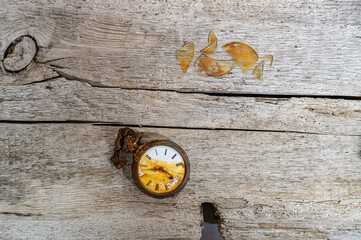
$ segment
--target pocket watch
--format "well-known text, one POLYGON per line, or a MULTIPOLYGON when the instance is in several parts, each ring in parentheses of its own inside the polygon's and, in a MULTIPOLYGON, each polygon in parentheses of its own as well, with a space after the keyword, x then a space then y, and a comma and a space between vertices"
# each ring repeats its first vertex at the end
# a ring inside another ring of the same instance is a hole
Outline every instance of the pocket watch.
POLYGON ((120 128, 115 143, 114 153, 111 159, 117 169, 124 167, 125 163, 121 155, 122 152, 125 153, 129 152, 133 154, 132 171, 132 177, 137 187, 144 193, 152 197, 159 198, 164 198, 173 196, 181 191, 188 182, 190 174, 190 165, 189 160, 184 150, 174 142, 166 140, 155 140, 145 144, 139 143, 144 133, 139 133, 127 127, 125 128, 120 128))

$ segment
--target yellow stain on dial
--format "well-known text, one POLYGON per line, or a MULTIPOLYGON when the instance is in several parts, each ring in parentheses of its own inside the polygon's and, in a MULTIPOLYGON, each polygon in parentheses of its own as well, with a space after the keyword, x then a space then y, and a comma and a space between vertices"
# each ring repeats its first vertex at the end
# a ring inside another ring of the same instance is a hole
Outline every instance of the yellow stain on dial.
POLYGON ((174 191, 182 182, 185 175, 185 166, 183 161, 179 162, 169 162, 156 159, 149 159, 145 153, 141 158, 139 162, 138 169, 138 173, 141 184, 147 189, 152 192, 157 193, 166 193, 174 191))

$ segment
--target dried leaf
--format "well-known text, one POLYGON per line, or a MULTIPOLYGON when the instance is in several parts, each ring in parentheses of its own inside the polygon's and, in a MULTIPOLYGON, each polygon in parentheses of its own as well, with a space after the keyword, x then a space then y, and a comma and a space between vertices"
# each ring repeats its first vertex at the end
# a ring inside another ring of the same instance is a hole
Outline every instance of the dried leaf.
POLYGON ((233 69, 236 64, 236 61, 232 60, 216 60, 209 57, 203 54, 197 59, 197 60, 195 64, 196 69, 202 73, 203 75, 213 77, 217 77, 222 76, 227 74, 233 69))
POLYGON ((238 42, 233 42, 227 44, 223 46, 223 49, 231 55, 237 63, 242 70, 243 73, 246 73, 256 64, 259 57, 255 50, 251 47, 245 44, 238 42))
POLYGON ((214 54, 216 52, 217 44, 217 40, 218 40, 214 32, 212 31, 210 31, 208 41, 209 45, 200 52, 208 54, 214 54))
POLYGON ((253 73, 253 77, 259 80, 259 81, 263 81, 263 76, 264 62, 266 61, 262 61, 254 70, 253 73))
POLYGON ((185 74, 187 70, 192 62, 192 61, 194 57, 194 43, 192 42, 185 44, 181 49, 177 50, 176 55, 182 69, 185 74))
POLYGON ((272 55, 268 56, 265 56, 261 58, 266 61, 267 60, 271 61, 270 62, 269 66, 272 66, 274 57, 272 55))

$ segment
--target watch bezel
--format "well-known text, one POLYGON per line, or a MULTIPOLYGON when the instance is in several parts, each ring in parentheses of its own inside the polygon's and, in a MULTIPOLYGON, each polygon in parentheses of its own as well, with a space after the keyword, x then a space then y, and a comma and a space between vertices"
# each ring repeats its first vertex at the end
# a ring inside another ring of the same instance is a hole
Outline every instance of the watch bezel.
POLYGON ((144 193, 152 197, 157 198, 164 198, 171 197, 175 195, 181 191, 184 188, 188 181, 190 176, 190 163, 187 155, 183 149, 180 146, 173 142, 168 140, 155 140, 157 141, 152 141, 143 145, 139 151, 134 157, 132 165, 132 176, 135 183, 138 188, 144 193), (142 156, 150 148, 161 145, 162 145, 170 147, 174 149, 179 152, 179 153, 182 157, 184 161, 185 167, 185 175, 182 182, 174 191, 166 193, 155 193, 149 190, 143 186, 140 180, 138 173, 139 160, 140 160, 142 156))

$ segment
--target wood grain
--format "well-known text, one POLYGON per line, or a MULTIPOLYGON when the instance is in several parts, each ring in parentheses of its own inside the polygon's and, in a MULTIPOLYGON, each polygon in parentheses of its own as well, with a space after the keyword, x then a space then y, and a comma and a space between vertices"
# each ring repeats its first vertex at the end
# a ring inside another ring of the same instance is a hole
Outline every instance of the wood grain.
MULTIPOLYGON (((359 1, 290 1, 286 0, 270 1, 251 0, 246 2, 232 1, 203 1, 199 2, 187 1, 88 1, 84 2, 66 1, 35 1, 31 2, 18 0, 4 3, 1 13, 0 31, 2 35, 0 54, 15 37, 26 32, 35 37, 40 47, 37 63, 46 66, 50 71, 54 70, 75 78, 85 79, 97 86, 111 86, 150 89, 172 89, 180 91, 223 92, 239 93, 296 95, 361 96, 360 65, 361 52, 359 51, 361 30, 359 23, 361 16, 361 5, 359 1), (230 56, 221 49, 221 45, 234 41, 240 41, 253 47, 260 56, 273 55, 275 60, 272 67, 265 66, 265 82, 260 82, 252 77, 252 73, 245 74, 237 67, 230 74, 220 78, 204 77, 192 65, 185 75, 182 71, 175 56, 176 50, 182 47, 185 41, 195 41, 196 53, 208 45, 208 32, 214 30, 219 40, 219 49, 215 57, 219 59, 230 59, 230 56)), ((30 80, 25 75, 37 65, 33 65, 23 73, 15 77, 3 72, 9 79, 0 83, 8 85, 18 84, 30 80)), ((35 81, 42 80, 42 75, 33 75, 35 81)))
POLYGON ((214 202, 221 217, 221 231, 225 239, 358 239, 361 235, 360 137, 287 133, 169 129, 144 128, 146 141, 168 137, 182 146, 190 157, 192 170, 191 179, 181 194, 169 199, 154 199, 140 192, 132 181, 130 174, 130 161, 125 170, 117 171, 109 159, 118 127, 104 126, 94 126, 86 124, 0 124, 1 189, 0 194, 0 225, 3 239, 86 239, 200 239, 202 216, 199 208, 202 202, 214 202))
POLYGON ((68 0, 0 0, 0 239, 200 239, 202 221, 201 206, 203 202, 213 202, 220 217, 220 230, 224 239, 333 239, 361 240, 361 78, 361 54, 360 1, 258 0, 241 1, 225 0, 184 1, 101 0, 78 1, 68 0), (144 126, 145 140, 170 139, 184 148, 190 158, 192 168, 190 181, 181 194, 169 199, 153 199, 140 192, 132 182, 129 155, 127 167, 118 172, 109 160, 118 128, 125 125, 144 126), (185 75, 176 58, 176 51, 189 41, 195 42, 195 60, 208 43, 208 35, 211 30, 218 36, 218 50, 211 58, 225 60, 232 59, 221 47, 227 43, 237 41, 250 45, 261 56, 274 55, 273 67, 265 65, 264 82, 254 79, 251 71, 244 75, 238 66, 227 75, 219 78, 205 77, 194 68, 194 60, 185 75), (5 52, 11 42, 21 36, 30 36, 37 42, 37 55, 25 69, 15 73, 6 70, 5 52))
POLYGON ((361 101, 337 99, 311 98, 276 98, 254 97, 211 96, 204 94, 187 94, 174 92, 131 90, 115 88, 96 88, 82 82, 68 80, 61 78, 50 82, 21 86, 14 86, 0 87, 2 101, 0 105, 0 121, 78 121, 100 123, 117 123, 125 125, 164 126, 183 128, 203 128, 210 129, 214 128, 277 131, 290 131, 328 134, 361 135, 361 101))

